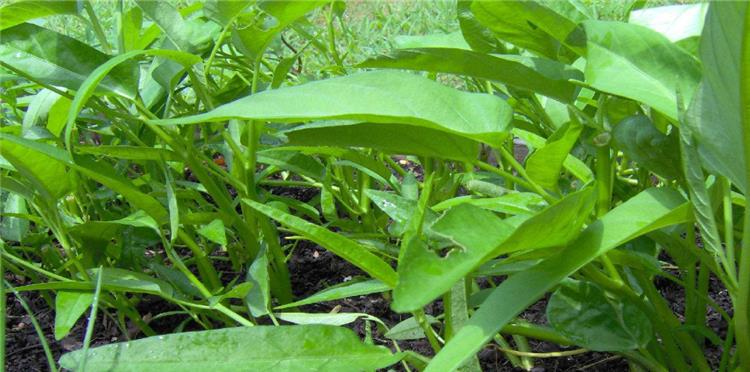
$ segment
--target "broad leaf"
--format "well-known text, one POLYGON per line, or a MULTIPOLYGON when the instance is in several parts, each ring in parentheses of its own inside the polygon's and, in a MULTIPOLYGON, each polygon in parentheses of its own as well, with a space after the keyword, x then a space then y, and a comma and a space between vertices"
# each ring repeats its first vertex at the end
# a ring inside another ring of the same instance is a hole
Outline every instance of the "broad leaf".
POLYGON ((629 22, 635 24, 647 27, 662 34, 672 42, 676 42, 687 38, 700 36, 704 24, 704 20, 710 3, 697 3, 695 4, 684 4, 640 9, 631 12, 629 18, 629 22))
MULTIPOLYGON (((20 24, 0 32, 0 60, 36 80, 44 83, 76 90, 80 87, 84 80, 98 67, 106 62, 110 57, 93 48, 74 39, 32 24, 20 24)), ((138 81, 138 71, 136 63, 119 66, 103 79, 97 91, 101 93, 112 93, 128 98, 134 98, 136 94, 138 81)))
POLYGON ((613 133, 614 142, 626 155, 647 169, 665 178, 672 179, 677 179, 681 177, 680 167, 675 167, 675 164, 680 164, 680 154, 679 141, 676 129, 668 136, 660 132, 654 125, 648 117, 641 115, 626 118, 615 126, 613 133))
POLYGON ((207 239, 222 246, 227 246, 226 229, 224 224, 221 219, 215 219, 208 224, 200 227, 197 231, 198 233, 207 239))
POLYGON ((661 34, 641 26, 612 21, 584 21, 586 33, 587 59, 585 73, 586 83, 599 90, 645 103, 673 120, 677 121, 677 91, 687 103, 691 98, 700 80, 700 65, 694 57, 671 42, 661 34))
POLYGON ((615 208, 599 220, 592 224, 572 243, 558 253, 527 270, 511 276, 496 288, 492 292, 468 322, 445 346, 432 360, 426 371, 437 371, 450 370, 458 367, 475 353, 521 311, 532 304, 565 278, 602 254, 636 237, 663 227, 688 221, 692 218, 689 206, 678 192, 671 189, 648 189, 615 208))
POLYGON ((649 318, 633 303, 616 298, 609 298, 603 289, 591 282, 570 280, 565 282, 553 293, 548 302, 546 310, 547 318, 552 326, 562 335, 568 338, 580 346, 594 351, 625 351, 645 347, 653 336, 651 324, 649 318))
POLYGON ((527 49, 549 58, 570 60, 574 59, 573 52, 583 55, 583 50, 580 46, 568 44, 567 41, 572 33, 577 30, 578 25, 574 22, 543 5, 532 1, 472 1, 471 10, 478 21, 494 32, 497 37, 519 47, 527 49))
POLYGON ((488 95, 461 92, 424 78, 409 73, 390 71, 377 71, 361 73, 343 77, 314 82, 294 87, 266 91, 246 97, 219 107, 207 113, 181 118, 151 121, 155 124, 164 125, 192 124, 226 120, 234 118, 250 120, 266 120, 284 122, 294 122, 318 119, 353 119, 386 125, 396 123, 428 128, 456 134, 469 138, 494 144, 500 143, 506 137, 512 109, 500 98, 488 95))
POLYGON ((93 302, 94 293, 90 292, 64 291, 58 291, 55 298, 55 327, 54 331, 56 340, 60 340, 68 334, 80 317, 93 302))
POLYGON ((398 312, 415 311, 450 289, 453 284, 488 260, 500 254, 514 252, 520 250, 532 250, 564 245, 577 236, 582 226, 593 207, 593 188, 587 188, 567 197, 525 221, 517 228, 514 223, 499 218, 489 211, 466 204, 458 205, 447 212, 434 223, 430 229, 433 233, 449 240, 455 247, 442 258, 421 240, 413 240, 402 253, 398 266, 399 281, 393 293, 394 297, 392 308, 398 312))
POLYGON ((704 166, 709 170, 728 178, 743 191, 747 190, 745 170, 746 161, 743 156, 742 131, 740 99, 740 66, 743 34, 748 2, 717 2, 711 4, 707 15, 700 48, 703 70, 703 79, 699 89, 690 105, 684 125, 690 126, 697 141, 698 149, 704 166))
MULTIPOLYGON (((270 371, 284 370, 307 371, 372 370, 386 367, 398 361, 401 355, 393 354, 385 347, 363 344, 351 330, 339 327, 320 325, 301 326, 262 326, 179 333, 108 345, 91 349, 87 358, 86 366, 92 370, 125 371, 179 371, 192 370, 233 371, 239 370, 270 371), (170 352, 162 352, 166 347, 170 352)), ((63 368, 76 369, 82 356, 82 350, 62 355, 60 363, 63 368)))
POLYGON ((10 27, 15 26, 34 19, 55 15, 74 14, 78 13, 78 1, 59 0, 53 1, 22 0, 16 1, 0 7, 0 30, 4 30, 10 27))
POLYGON ((582 130, 583 126, 576 121, 571 121, 556 130, 547 140, 545 145, 532 153, 526 161, 526 170, 530 178, 538 184, 548 189, 557 189, 557 182, 563 167, 563 164, 569 153, 575 145, 582 130))

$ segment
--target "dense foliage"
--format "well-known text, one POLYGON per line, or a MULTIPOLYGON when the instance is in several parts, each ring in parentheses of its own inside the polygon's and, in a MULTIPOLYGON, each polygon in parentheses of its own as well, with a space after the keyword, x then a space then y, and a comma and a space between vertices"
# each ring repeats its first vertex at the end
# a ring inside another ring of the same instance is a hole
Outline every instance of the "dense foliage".
POLYGON ((82 349, 48 361, 51 370, 372 370, 391 366, 430 371, 481 370, 476 354, 490 343, 501 349, 513 366, 529 369, 538 355, 529 349, 529 338, 574 347, 558 356, 589 350, 613 353, 627 359, 634 370, 750 370, 750 215, 745 196, 750 175, 750 14, 744 1, 642 8, 644 2, 631 2, 626 21, 604 21, 583 2, 458 1, 455 9, 460 32, 398 38, 398 48, 386 55, 360 59, 339 48, 347 3, 336 1, 211 1, 176 8, 168 2, 121 1, 113 17, 114 42, 108 37, 91 1, 16 1, 0 7, 0 177, 2 271, 32 282, 18 287, 4 278, 3 292, 39 292, 55 309, 55 336, 62 340, 79 320, 88 323, 82 349), (360 269, 362 275, 306 298, 294 298, 288 263, 300 241, 311 241, 360 269), (307 313, 300 306, 365 295, 383 296, 406 320, 394 326, 365 313, 307 313), (123 334, 139 333, 141 339, 88 349, 98 313, 112 314, 123 334), (146 297, 159 297, 175 310, 154 316, 181 318, 172 334, 158 336, 137 306, 146 297), (43 17, 68 17, 91 28, 97 41, 89 44, 44 26, 43 17), (655 283, 670 280, 684 289, 684 311, 674 311, 655 283), (547 324, 533 324, 517 316, 546 295, 547 324), (722 309, 709 295, 709 281, 717 279, 730 296, 733 309, 722 309), (400 349, 397 340, 427 338, 435 355, 400 349), (730 326, 721 334, 707 326, 707 310, 718 312, 730 326), (291 199, 278 190, 314 190, 310 200, 291 199), (364 341, 345 326, 359 320, 367 324, 364 341), (371 337, 373 326, 394 343, 376 346, 371 337), (706 357, 707 346, 722 350, 719 361, 706 357), (442 313, 425 314, 424 308, 437 302, 442 313), (318 59, 313 68, 302 63, 310 53, 318 59))

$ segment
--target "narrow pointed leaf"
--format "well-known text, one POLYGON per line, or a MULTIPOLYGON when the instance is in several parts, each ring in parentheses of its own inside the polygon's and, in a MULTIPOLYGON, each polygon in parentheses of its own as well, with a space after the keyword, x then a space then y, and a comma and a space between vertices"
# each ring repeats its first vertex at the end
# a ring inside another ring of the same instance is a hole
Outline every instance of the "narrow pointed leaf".
POLYGON ((71 14, 76 14, 78 11, 78 1, 62 0, 52 1, 23 0, 16 1, 0 7, 0 31, 16 25, 35 19, 49 16, 71 14))
POLYGON ((391 71, 374 71, 309 83, 297 86, 258 93, 219 107, 207 113, 181 118, 153 121, 154 124, 163 125, 194 124, 237 118, 251 120, 266 120, 284 122, 294 122, 318 119, 355 119, 385 125, 398 123, 439 130, 490 143, 499 143, 507 135, 512 109, 500 98, 484 94, 464 93, 410 73, 391 71))
POLYGON ((583 80, 583 73, 567 65, 552 60, 536 57, 529 57, 514 55, 491 55, 462 49, 450 48, 424 47, 426 48, 397 50, 385 56, 380 56, 361 63, 357 67, 405 69, 456 74, 495 81, 533 93, 541 94, 563 102, 571 102, 575 100, 579 88, 567 80, 583 80))
MULTIPOLYGON (((74 90, 78 89, 86 78, 98 67, 106 63, 109 56, 81 42, 69 37, 32 24, 25 23, 0 31, 0 61, 1 61, 41 82, 74 90)), ((99 85, 97 92, 114 94, 129 98, 134 98, 137 90, 138 80, 137 64, 126 64, 116 67, 99 85)))
POLYGON ((396 284, 396 273, 387 263, 358 243, 341 235, 269 206, 244 198, 243 202, 259 212, 275 220, 295 232, 316 243, 360 268, 375 278, 392 287, 396 284))
POLYGON ((80 317, 92 303, 94 294, 90 292, 62 291, 58 291, 55 300, 55 327, 54 331, 56 340, 60 340, 68 334, 80 317))

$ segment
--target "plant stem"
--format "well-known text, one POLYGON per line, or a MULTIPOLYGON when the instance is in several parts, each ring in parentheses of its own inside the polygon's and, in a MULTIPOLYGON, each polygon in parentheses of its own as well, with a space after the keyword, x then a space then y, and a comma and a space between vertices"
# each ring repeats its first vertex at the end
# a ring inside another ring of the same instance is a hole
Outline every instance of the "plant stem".
POLYGON ((96 36, 99 41, 102 48, 106 54, 112 54, 112 50, 108 42, 105 34, 95 13, 90 1, 83 1, 84 8, 88 15, 93 29, 96 36))
POLYGON ((503 160, 507 162, 525 181, 524 183, 532 190, 537 193, 549 202, 553 202, 557 200, 548 193, 540 186, 533 181, 528 175, 522 165, 516 161, 515 157, 504 148, 500 146, 499 151, 503 160))

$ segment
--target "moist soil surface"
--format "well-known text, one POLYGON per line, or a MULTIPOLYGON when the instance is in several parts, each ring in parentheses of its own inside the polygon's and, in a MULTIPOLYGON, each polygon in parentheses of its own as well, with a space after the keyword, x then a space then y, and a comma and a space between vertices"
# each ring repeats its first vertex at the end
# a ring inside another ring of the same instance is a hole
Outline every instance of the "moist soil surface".
MULTIPOLYGON (((294 293, 297 298, 304 298, 333 285, 365 276, 359 269, 322 248, 303 241, 296 248, 289 265, 294 293)), ((9 294, 7 298, 6 353, 6 371, 49 371, 43 349, 30 318, 15 295, 9 294)), ((87 322, 83 318, 65 339, 58 341, 54 340, 54 312, 43 297, 37 292, 27 292, 21 294, 34 314, 49 343, 51 353, 56 361, 63 353, 81 348, 87 322)), ((380 294, 374 294, 303 306, 301 310, 307 312, 353 312, 366 313, 380 319, 390 327, 410 316, 390 311, 388 300, 380 294)), ((628 371, 627 362, 619 356, 606 353, 589 352, 566 357, 535 359, 533 371, 628 371)), ((95 326, 92 347, 128 339, 109 316, 100 313, 95 326)), ((487 347, 477 355, 484 371, 517 371, 496 347, 487 347)), ((684 291, 680 286, 667 280, 657 279, 657 285, 665 298, 676 313, 681 315, 684 310, 684 291)), ((138 307, 142 314, 154 315, 174 308, 158 297, 146 296, 138 307)), ((546 299, 542 299, 522 314, 523 318, 539 324, 546 323, 545 311, 546 299)), ((732 309, 730 299, 718 280, 711 278, 711 297, 726 310, 732 309)), ((179 317, 166 317, 148 324, 159 333, 171 333, 183 319, 179 317)), ((433 353, 426 340, 398 341, 401 350, 411 350, 431 357, 433 353)), ((725 337, 727 325, 716 311, 710 310, 707 317, 707 324, 721 337, 725 337)), ((569 350, 550 343, 529 340, 532 351, 542 353, 569 350)), ((374 342, 395 349, 393 343, 382 335, 373 323, 370 331, 374 342)), ((709 346, 706 352, 713 366, 717 366, 721 353, 720 347, 709 346)), ((364 320, 347 325, 363 337, 367 334, 364 320)), ((438 301, 424 311, 428 314, 437 315, 442 312, 442 304, 438 301)), ((5 278, 15 285, 25 284, 21 279, 7 274, 5 278)), ((136 338, 144 337, 133 329, 129 330, 130 336, 136 338)), ((393 365, 394 370, 404 370, 402 365, 393 365)))

